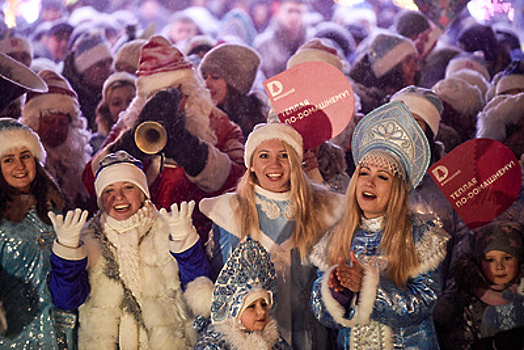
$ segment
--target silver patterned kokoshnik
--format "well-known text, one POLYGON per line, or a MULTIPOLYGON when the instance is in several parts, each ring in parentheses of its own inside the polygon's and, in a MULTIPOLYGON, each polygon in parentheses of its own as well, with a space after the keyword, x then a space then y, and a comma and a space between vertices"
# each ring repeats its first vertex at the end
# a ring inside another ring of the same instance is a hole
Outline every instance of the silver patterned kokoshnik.
POLYGON ((352 151, 355 164, 359 164, 363 157, 370 151, 385 151, 397 158, 404 169, 405 179, 410 190, 416 187, 422 179, 429 165, 430 157, 430 149, 428 141, 424 133, 403 102, 397 101, 393 101, 382 106, 374 110, 364 117, 357 125, 355 129, 352 141, 352 151))

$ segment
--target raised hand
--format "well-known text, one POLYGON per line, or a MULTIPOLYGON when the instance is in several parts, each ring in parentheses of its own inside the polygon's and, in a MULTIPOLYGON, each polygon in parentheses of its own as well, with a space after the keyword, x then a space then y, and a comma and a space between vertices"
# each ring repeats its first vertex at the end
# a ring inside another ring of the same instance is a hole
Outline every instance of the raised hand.
POLYGON ((192 223, 191 216, 194 210, 195 202, 193 201, 180 203, 180 209, 176 203, 172 204, 170 214, 163 207, 160 211, 160 214, 165 218, 168 223, 170 232, 169 237, 170 243, 169 241, 170 250, 175 253, 179 253, 184 251, 193 246, 198 241, 199 236, 192 223))
POLYGON ((52 223, 56 233, 58 242, 62 245, 72 248, 78 248, 80 241, 80 232, 86 221, 88 215, 88 211, 79 209, 78 208, 74 210, 68 211, 64 219, 62 214, 58 215, 51 211, 48 212, 48 216, 52 223))

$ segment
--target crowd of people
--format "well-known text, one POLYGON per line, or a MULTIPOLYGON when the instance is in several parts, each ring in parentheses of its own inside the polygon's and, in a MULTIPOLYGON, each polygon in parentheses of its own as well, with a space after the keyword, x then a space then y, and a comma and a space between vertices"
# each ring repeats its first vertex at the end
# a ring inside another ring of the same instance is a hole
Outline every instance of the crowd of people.
MULTIPOLYGON (((369 0, 352 6, 318 0, 184 1, 174 3, 157 0, 105 2, 42 0, 38 21, 27 24, 20 16, 12 29, 0 24, 0 58, 26 67, 9 72, 1 69, 2 80, 27 81, 25 74, 42 81, 48 91, 29 88, 0 105, 0 348, 22 349, 440 349, 524 349, 524 198, 522 184, 518 197, 508 209, 490 223, 471 231, 428 174, 427 169, 468 140, 486 138, 501 142, 518 158, 524 183, 524 55, 519 34, 511 22, 479 23, 464 9, 439 37, 437 28, 423 13, 369 0), (305 150, 303 134, 279 119, 263 87, 263 81, 310 60, 334 66, 350 83, 355 102, 348 125, 338 136, 305 150)), ((20 86, 2 85, 7 94, 20 86)))

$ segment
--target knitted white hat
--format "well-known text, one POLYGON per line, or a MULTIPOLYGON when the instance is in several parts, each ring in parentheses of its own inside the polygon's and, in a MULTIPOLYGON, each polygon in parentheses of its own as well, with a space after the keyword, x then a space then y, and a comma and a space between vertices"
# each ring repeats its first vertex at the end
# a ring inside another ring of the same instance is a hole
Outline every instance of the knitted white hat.
POLYGON ((42 115, 50 112, 67 114, 72 118, 76 118, 80 117, 80 108, 76 94, 66 78, 52 70, 44 69, 37 74, 46 82, 49 89, 47 93, 40 93, 28 92, 25 104, 20 121, 24 124, 30 127, 37 132, 39 128, 39 121, 42 115))
POLYGON ((208 72, 213 72, 219 75, 230 85, 242 94, 247 94, 250 90, 255 79, 260 61, 260 56, 256 51, 246 45, 231 43, 225 43, 214 48, 205 54, 199 67, 201 74, 208 72))
POLYGON ((245 144, 244 162, 247 169, 251 166, 251 159, 256 149, 262 142, 274 139, 278 139, 284 142, 293 148, 296 152, 300 161, 302 161, 303 153, 303 143, 302 136, 292 127, 284 123, 275 122, 277 123, 265 123, 257 124, 249 135, 245 144))
POLYGON ((111 50, 108 43, 99 32, 85 34, 78 39, 77 38, 74 54, 74 60, 75 66, 79 73, 83 73, 91 66, 99 62, 113 57, 111 50))
POLYGON ((476 115, 483 107, 483 100, 481 96, 481 92, 478 87, 468 84, 466 81, 456 77, 449 77, 449 78, 441 80, 434 85, 432 89, 442 100, 452 106, 455 111, 463 115, 476 115))
POLYGON ((17 150, 26 147, 39 162, 43 166, 45 163, 46 153, 42 144, 41 144, 39 136, 28 127, 20 123, 16 120, 12 118, 0 118, 0 158, 6 155, 8 151, 17 150))
POLYGON ((390 101, 402 101, 408 108, 412 114, 416 114, 422 118, 428 125, 432 131, 434 136, 436 136, 438 132, 441 115, 443 111, 443 104, 439 97, 431 90, 411 85, 400 90, 391 97, 390 101))
POLYGON ((135 184, 143 192, 147 199, 150 199, 150 195, 148 187, 146 175, 144 174, 141 162, 124 151, 117 151, 116 153, 110 154, 103 158, 100 162, 100 168, 97 170, 94 184, 99 208, 101 208, 101 195, 106 187, 117 182, 126 181, 135 184))
POLYGON ((373 72, 377 78, 380 78, 389 72, 394 67, 398 64, 405 58, 410 55, 416 55, 418 52, 414 44, 411 40, 400 35, 379 33, 373 40, 369 49, 368 56, 373 72))

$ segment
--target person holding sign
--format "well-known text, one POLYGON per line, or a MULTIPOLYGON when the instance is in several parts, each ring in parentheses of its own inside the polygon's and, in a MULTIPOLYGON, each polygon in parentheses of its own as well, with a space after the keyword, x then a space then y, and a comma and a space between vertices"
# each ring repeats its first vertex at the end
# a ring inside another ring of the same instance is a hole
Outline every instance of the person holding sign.
POLYGON ((303 143, 301 135, 292 127, 283 123, 258 124, 246 140, 244 160, 247 170, 234 193, 228 193, 218 197, 205 199, 200 202, 200 210, 215 223, 207 246, 211 264, 212 276, 216 277, 230 255, 241 240, 248 234, 263 245, 269 252, 276 269, 279 297, 278 306, 275 317, 284 338, 293 349, 331 349, 335 347, 334 338, 329 329, 319 324, 307 306, 309 293, 316 274, 316 268, 310 264, 307 258, 311 250, 323 233, 336 224, 342 216, 344 205, 344 198, 311 181, 304 172, 302 167, 303 143))
POLYGON ((441 286, 440 266, 446 255, 446 247, 449 236, 445 231, 408 210, 408 194, 421 180, 429 163, 430 151, 426 137, 404 104, 398 100, 384 105, 365 116, 356 127, 352 142, 353 157, 357 166, 346 193, 346 210, 342 221, 316 245, 311 256, 312 262, 319 267, 319 276, 314 284, 311 297, 312 310, 321 323, 339 330, 338 340, 340 349, 358 348, 400 348, 439 349, 432 316, 441 286))

